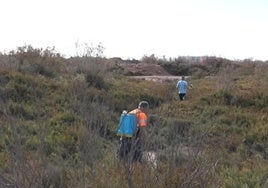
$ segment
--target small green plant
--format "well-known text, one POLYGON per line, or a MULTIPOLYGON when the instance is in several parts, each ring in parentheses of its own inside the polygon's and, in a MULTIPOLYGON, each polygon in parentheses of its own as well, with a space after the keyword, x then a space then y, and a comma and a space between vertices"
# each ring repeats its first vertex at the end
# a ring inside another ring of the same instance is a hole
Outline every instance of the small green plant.
POLYGON ((108 84, 104 81, 103 77, 96 75, 91 74, 87 74, 86 79, 86 81, 89 87, 94 87, 98 89, 102 89, 107 90, 108 88, 108 84))

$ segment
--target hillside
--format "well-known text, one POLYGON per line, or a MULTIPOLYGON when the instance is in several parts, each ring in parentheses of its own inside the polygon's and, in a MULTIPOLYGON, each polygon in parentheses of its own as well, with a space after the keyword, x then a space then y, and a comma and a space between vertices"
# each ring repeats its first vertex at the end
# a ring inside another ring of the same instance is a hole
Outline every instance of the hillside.
POLYGON ((1 133, 0 144, 0 187, 157 187, 241 187, 268 187, 268 92, 268 62, 242 61, 235 61, 214 57, 179 57, 171 60, 159 59, 153 56, 137 60, 123 60, 119 58, 108 58, 89 56, 66 58, 50 50, 34 49, 30 47, 24 47, 7 54, 0 54, 0 129, 1 133), (133 110, 141 100, 146 100, 150 103, 148 135, 146 149, 157 154, 157 166, 152 167, 151 163, 122 163, 116 157, 118 146, 117 127, 122 110, 133 110), (187 81, 194 86, 189 89, 185 101, 179 102, 175 84, 180 75, 187 75, 187 81))

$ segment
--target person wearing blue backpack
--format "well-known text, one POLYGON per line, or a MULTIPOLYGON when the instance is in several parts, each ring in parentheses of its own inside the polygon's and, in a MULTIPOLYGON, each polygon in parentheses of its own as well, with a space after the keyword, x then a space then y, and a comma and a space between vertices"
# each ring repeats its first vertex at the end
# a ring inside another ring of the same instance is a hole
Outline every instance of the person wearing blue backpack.
POLYGON ((142 154, 145 145, 146 137, 146 128, 148 124, 147 112, 148 112, 149 107, 149 103, 146 101, 141 101, 138 106, 139 107, 127 113, 126 112, 122 113, 121 117, 120 118, 120 122, 118 128, 118 133, 117 133, 120 137, 119 159, 124 159, 131 160, 134 162, 138 161, 141 162, 142 154))

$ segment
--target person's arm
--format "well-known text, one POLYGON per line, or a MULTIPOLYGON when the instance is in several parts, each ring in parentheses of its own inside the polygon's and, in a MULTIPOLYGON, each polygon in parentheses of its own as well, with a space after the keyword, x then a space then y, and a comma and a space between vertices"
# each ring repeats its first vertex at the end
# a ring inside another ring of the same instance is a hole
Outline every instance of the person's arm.
POLYGON ((146 142, 146 128, 148 124, 147 119, 147 115, 144 113, 140 113, 139 116, 139 121, 140 137, 142 146, 144 146, 146 142))

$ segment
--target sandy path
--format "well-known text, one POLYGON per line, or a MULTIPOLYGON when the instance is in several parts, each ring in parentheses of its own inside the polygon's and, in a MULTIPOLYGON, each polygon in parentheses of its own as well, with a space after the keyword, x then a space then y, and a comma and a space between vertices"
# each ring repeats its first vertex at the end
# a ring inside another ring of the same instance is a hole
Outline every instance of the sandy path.
POLYGON ((132 78, 145 80, 158 82, 169 81, 176 81, 180 79, 182 77, 180 76, 163 76, 153 75, 151 76, 129 76, 132 78))

